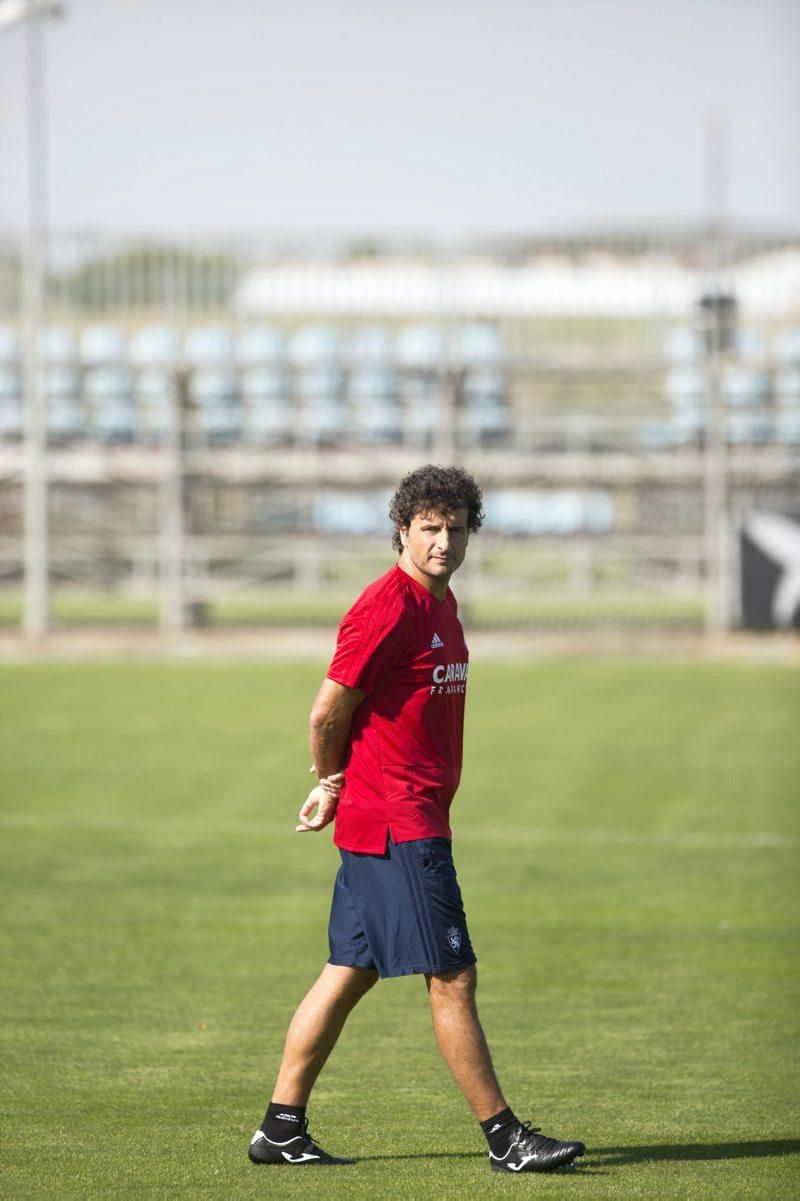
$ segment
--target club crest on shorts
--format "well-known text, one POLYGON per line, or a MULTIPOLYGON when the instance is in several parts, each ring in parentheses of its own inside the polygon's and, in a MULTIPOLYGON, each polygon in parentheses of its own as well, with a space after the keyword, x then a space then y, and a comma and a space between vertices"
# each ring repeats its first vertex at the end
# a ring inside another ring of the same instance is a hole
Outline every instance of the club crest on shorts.
POLYGON ((460 951, 462 943, 462 937, 461 932, 456 926, 451 926, 446 932, 448 944, 454 953, 458 953, 460 951))

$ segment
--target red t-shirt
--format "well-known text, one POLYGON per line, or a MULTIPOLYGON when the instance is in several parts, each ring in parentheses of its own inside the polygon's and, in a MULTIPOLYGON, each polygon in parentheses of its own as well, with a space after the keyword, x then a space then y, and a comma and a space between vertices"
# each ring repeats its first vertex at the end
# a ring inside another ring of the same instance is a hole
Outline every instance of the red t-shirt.
POLYGON ((389 833, 394 843, 433 837, 452 837, 447 815, 461 775, 468 654, 454 596, 449 588, 442 602, 397 565, 362 593, 340 624, 336 650, 327 676, 340 684, 361 689, 369 694, 355 712, 344 766, 345 780, 337 809, 334 840, 337 846, 349 851, 383 854, 389 833))

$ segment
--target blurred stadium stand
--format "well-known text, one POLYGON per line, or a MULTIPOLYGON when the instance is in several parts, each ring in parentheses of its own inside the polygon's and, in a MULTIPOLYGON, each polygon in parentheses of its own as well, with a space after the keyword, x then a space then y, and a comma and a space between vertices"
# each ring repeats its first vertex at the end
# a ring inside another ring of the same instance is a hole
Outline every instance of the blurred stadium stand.
MULTIPOLYGON (((710 423, 720 413, 731 526, 753 505, 780 507, 797 495, 800 439, 800 239, 740 239, 730 249, 725 284, 725 347, 709 355, 709 305, 698 240, 598 239, 483 247, 458 256, 391 251, 364 261, 342 253, 286 258, 251 247, 149 247, 53 239, 48 286, 48 323, 38 349, 46 408, 54 580, 121 592, 154 591, 162 566, 164 478, 179 472, 185 599, 195 604, 280 584, 287 591, 338 580, 343 557, 364 558, 367 572, 387 547, 386 495, 400 474, 428 458, 463 461, 487 486, 487 524, 462 587, 479 613, 482 595, 500 622, 505 600, 521 622, 531 595, 585 601, 564 609, 563 621, 582 620, 599 597, 653 604, 665 622, 701 621, 707 563, 703 514, 710 423)), ((18 247, 0 243, 0 576, 11 589, 20 583, 23 404, 18 247)))

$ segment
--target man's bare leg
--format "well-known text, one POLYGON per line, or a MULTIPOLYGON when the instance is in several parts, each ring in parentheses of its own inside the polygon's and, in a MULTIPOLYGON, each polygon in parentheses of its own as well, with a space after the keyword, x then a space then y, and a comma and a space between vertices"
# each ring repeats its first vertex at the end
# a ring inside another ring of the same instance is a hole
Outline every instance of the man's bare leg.
POLYGON ((315 1081, 333 1049, 352 1009, 378 979, 378 973, 374 970, 326 964, 317 980, 301 1002, 292 1019, 286 1037, 283 1057, 272 1098, 274 1102, 290 1106, 306 1106, 315 1081))
POLYGON ((435 975, 426 974, 435 1034, 441 1054, 477 1120, 484 1121, 505 1109, 507 1105, 498 1082, 485 1036, 478 1015, 475 999, 477 972, 475 966, 459 970, 435 975))

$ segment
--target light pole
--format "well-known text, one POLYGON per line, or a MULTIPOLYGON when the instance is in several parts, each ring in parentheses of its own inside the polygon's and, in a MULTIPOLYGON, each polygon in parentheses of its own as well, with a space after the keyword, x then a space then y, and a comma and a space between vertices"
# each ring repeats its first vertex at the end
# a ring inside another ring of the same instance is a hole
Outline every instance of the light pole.
POLYGON ((704 455, 704 536, 706 567, 705 630, 708 635, 726 634, 730 626, 730 577, 731 567, 728 486, 727 414, 723 389, 723 370, 735 327, 735 298, 724 291, 722 281, 727 203, 727 124, 719 114, 710 114, 707 120, 705 161, 707 222, 706 257, 707 293, 703 300, 708 402, 704 455))
POLYGON ((27 213, 22 285, 23 347, 23 376, 25 403, 24 518, 24 568, 25 584, 24 629, 31 638, 38 638, 46 633, 49 619, 48 537, 46 456, 46 417, 39 361, 39 337, 44 317, 44 292, 43 251, 46 222, 45 121, 42 20, 45 16, 62 15, 62 6, 55 0, 5 0, 0 6, 0 30, 23 23, 25 36, 25 101, 27 192, 26 201, 27 213))

